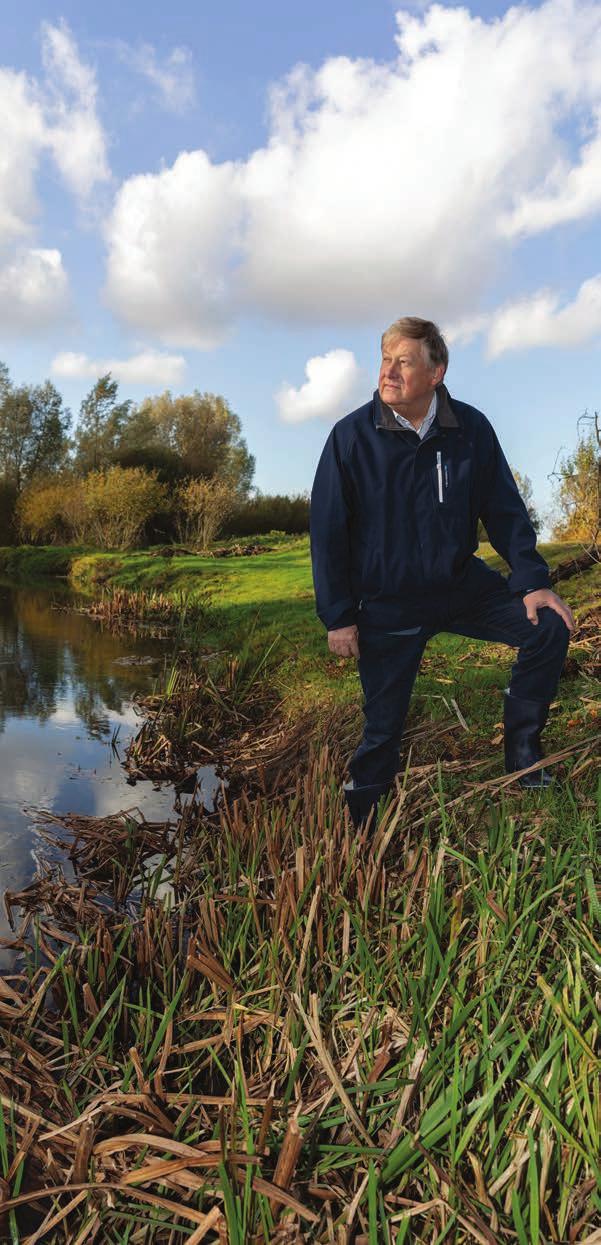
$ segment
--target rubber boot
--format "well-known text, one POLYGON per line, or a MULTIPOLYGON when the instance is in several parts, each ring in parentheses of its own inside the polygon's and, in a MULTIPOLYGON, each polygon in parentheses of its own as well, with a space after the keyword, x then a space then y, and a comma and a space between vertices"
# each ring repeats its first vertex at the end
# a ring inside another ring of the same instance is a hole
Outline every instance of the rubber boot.
MULTIPOLYGON (((549 703, 517 697, 510 693, 509 688, 504 688, 504 749, 506 773, 510 773, 533 764, 543 758, 540 735, 547 721, 549 710, 549 703)), ((548 769, 542 768, 520 776, 516 781, 521 787, 530 788, 548 787, 555 779, 548 769)))
POLYGON ((344 793, 354 826, 358 830, 363 827, 373 808, 374 812, 370 825, 370 830, 373 835, 377 824, 377 806, 380 798, 391 790, 391 784, 377 784, 355 787, 351 784, 344 784, 344 793))

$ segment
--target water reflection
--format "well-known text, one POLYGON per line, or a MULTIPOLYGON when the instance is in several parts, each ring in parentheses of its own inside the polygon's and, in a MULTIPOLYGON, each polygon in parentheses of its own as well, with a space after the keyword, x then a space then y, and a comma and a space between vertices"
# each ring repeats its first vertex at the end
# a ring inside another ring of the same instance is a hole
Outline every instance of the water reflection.
POLYGON ((81 614, 52 608, 53 603, 65 604, 66 591, 15 588, 0 583, 0 732, 4 729, 7 716, 33 717, 41 724, 47 721, 66 697, 76 705, 76 714, 96 739, 109 731, 107 712, 121 713, 123 704, 140 687, 149 685, 149 667, 144 675, 138 665, 114 664, 126 654, 150 654, 160 661, 165 645, 149 639, 136 640, 116 636, 81 614))
MULTIPOLYGON (((2 889, 20 890, 28 883, 35 868, 35 853, 49 854, 32 825, 32 809, 103 815, 137 807, 148 820, 175 819, 173 789, 155 790, 151 783, 139 783, 132 789, 110 743, 117 730, 122 750, 141 722, 132 705, 132 695, 152 689, 162 662, 173 658, 170 641, 115 636, 84 615, 51 608, 54 602, 69 595, 54 584, 51 589, 15 587, 0 580, 0 864, 2 889), (123 664, 118 660, 128 656, 153 658, 149 664, 123 664)), ((216 784, 211 770, 204 774, 208 803, 216 784)), ((9 934, 3 914, 0 918, 0 936, 9 934)))

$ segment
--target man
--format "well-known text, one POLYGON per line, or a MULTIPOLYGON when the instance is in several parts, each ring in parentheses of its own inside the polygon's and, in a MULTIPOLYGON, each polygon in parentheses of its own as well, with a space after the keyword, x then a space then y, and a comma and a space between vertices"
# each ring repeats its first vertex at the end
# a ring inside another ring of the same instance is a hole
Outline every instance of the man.
MULTIPOLYGON (((536 548, 536 535, 493 427, 483 412, 450 396, 443 382, 449 351, 435 323, 407 316, 392 324, 383 335, 379 384, 370 401, 338 421, 328 436, 316 472, 311 498, 311 551, 317 613, 327 629, 329 650, 340 657, 356 657, 364 695, 365 733, 348 766, 353 780, 344 789, 354 825, 360 826, 393 785, 403 727, 415 678, 427 640, 440 630, 505 643, 518 649, 508 688, 504 689, 504 757, 507 774, 541 761, 540 735, 555 695, 574 623, 570 608, 549 587, 549 568, 536 548), (482 519, 490 541, 512 569, 507 579, 476 556, 478 518, 482 519)), ((550 772, 541 766, 516 780, 524 787, 547 786, 553 780, 550 772)))

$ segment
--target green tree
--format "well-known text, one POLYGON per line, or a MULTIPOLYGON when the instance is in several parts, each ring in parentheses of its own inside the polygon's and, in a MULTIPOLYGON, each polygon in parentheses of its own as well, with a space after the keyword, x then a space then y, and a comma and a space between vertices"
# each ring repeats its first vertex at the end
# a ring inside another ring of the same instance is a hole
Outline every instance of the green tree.
MULTIPOLYGON (((526 506, 529 518, 536 533, 540 532, 541 520, 534 505, 533 496, 532 484, 528 475, 522 475, 518 470, 509 466, 519 492, 526 506)), ((479 518, 477 532, 479 542, 484 542, 488 540, 488 536, 482 522, 479 518)))
POLYGON ((39 386, 24 385, 14 388, 8 380, 5 368, 0 375, 0 475, 15 488, 17 493, 38 474, 48 474, 60 468, 65 462, 69 444, 67 435, 71 420, 70 412, 64 407, 61 395, 49 379, 39 386))
POLYGON ((107 373, 98 379, 81 403, 79 420, 74 439, 75 449, 75 468, 81 475, 110 466, 121 443, 132 405, 130 400, 117 403, 118 383, 107 373))
POLYGON ((0 361, 0 403, 3 402, 11 387, 8 368, 4 363, 0 361))
POLYGON ((116 451, 113 460, 114 464, 125 468, 140 467, 149 472, 155 471, 160 482, 171 484, 178 482, 183 477, 184 469, 181 460, 174 451, 166 447, 157 445, 139 446, 129 446, 125 444, 116 451))
POLYGON ((553 539, 560 540, 581 541, 587 544, 598 542, 600 527, 601 499, 601 470, 598 447, 595 435, 592 431, 589 436, 581 438, 574 453, 563 458, 560 463, 559 473, 560 479, 556 490, 552 532, 553 539))
POLYGON ((512 473, 523 501, 525 503, 529 518, 536 533, 539 533, 541 526, 541 520, 534 504, 533 495, 532 483, 528 475, 523 475, 515 469, 512 468, 512 473))
POLYGON ((255 459, 249 452, 242 434, 240 419, 222 396, 195 390, 192 394, 173 397, 168 390, 159 396, 146 398, 131 415, 124 430, 120 452, 133 448, 149 450, 160 447, 176 454, 182 465, 182 472, 188 477, 210 479, 217 478, 229 484, 236 499, 242 499, 248 495, 255 469, 255 459))

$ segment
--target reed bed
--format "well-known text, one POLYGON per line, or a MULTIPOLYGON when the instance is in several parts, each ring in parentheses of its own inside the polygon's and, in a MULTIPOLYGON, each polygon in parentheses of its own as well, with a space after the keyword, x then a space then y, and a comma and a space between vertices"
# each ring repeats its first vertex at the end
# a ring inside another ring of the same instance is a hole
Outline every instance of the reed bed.
POLYGON ((513 1241, 523 1244, 598 1241, 601 1224, 599 1153, 599 1018, 601 951, 594 933, 600 910, 594 879, 595 835, 601 821, 601 780, 593 790, 585 769, 560 796, 505 789, 501 781, 462 774, 460 795, 450 795, 458 774, 453 759, 415 767, 408 761, 375 834, 355 835, 340 789, 341 752, 325 743, 310 746, 304 770, 289 768, 284 791, 227 796, 213 815, 192 802, 176 829, 132 819, 53 818, 46 832, 67 839, 75 878, 48 872, 7 902, 15 924, 15 972, 0 981, 0 1099, 0 1233, 10 1242, 234 1242, 333 1242, 337 1245, 513 1241))
MULTIPOLYGON (((133 591, 123 588, 113 587, 101 591, 98 597, 88 604, 77 605, 77 612, 85 614, 117 633, 124 631, 134 633, 144 629, 146 633, 165 638, 176 628, 182 630, 185 626, 198 625, 207 612, 209 599, 207 593, 196 593, 192 599, 187 593, 174 591, 166 594, 156 590, 143 590, 133 591)), ((57 603, 53 608, 72 611, 74 606, 57 603)))
POLYGON ((144 778, 182 782, 188 778, 196 765, 218 762, 223 764, 230 736, 235 737, 273 715, 277 699, 267 675, 270 659, 280 639, 278 635, 258 657, 250 644, 236 655, 226 652, 209 652, 201 660, 182 649, 168 673, 160 690, 134 699, 144 721, 128 746, 124 764, 133 779, 144 778))

